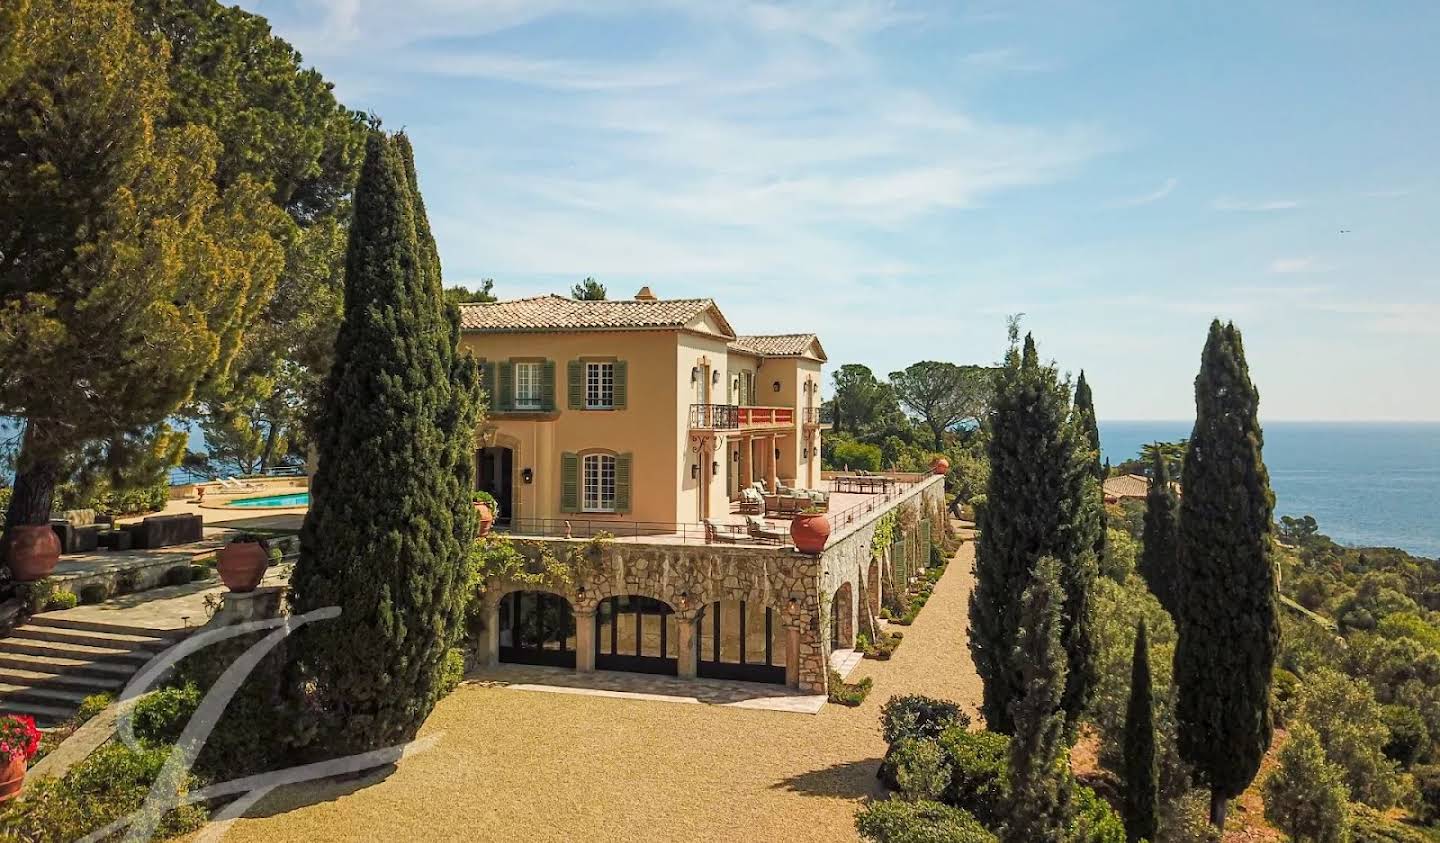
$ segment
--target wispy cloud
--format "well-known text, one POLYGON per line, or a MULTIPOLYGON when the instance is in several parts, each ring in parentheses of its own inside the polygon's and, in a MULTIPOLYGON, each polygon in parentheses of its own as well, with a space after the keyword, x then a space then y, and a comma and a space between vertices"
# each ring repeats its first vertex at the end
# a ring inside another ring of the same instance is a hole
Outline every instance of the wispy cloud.
POLYGON ((1290 258, 1277 258, 1269 263, 1269 272, 1276 274, 1290 274, 1312 272, 1318 271, 1324 267, 1313 257, 1292 257, 1290 258))
POLYGON ((975 51, 964 56, 962 62, 969 67, 1003 72, 1030 73, 1047 71, 1053 69, 1053 63, 1030 56, 1015 48, 1006 47, 975 51))
POLYGON ((1147 193, 1115 200, 1109 203, 1109 207, 1136 207, 1151 204, 1159 201, 1169 196, 1179 184, 1179 179, 1172 177, 1167 179, 1155 190, 1147 193))
POLYGON ((1265 212, 1295 209, 1300 207, 1304 204, 1298 200, 1288 199, 1256 200, 1241 200, 1225 197, 1215 199, 1211 203, 1211 209, 1218 211, 1265 212))

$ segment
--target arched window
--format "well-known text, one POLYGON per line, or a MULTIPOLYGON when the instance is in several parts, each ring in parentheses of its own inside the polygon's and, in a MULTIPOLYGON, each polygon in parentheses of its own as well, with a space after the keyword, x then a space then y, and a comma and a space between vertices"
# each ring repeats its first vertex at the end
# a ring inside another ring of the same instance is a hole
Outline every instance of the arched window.
POLYGON ((582 465, 582 509, 586 512, 616 512, 616 457, 610 454, 596 453, 584 455, 582 465))

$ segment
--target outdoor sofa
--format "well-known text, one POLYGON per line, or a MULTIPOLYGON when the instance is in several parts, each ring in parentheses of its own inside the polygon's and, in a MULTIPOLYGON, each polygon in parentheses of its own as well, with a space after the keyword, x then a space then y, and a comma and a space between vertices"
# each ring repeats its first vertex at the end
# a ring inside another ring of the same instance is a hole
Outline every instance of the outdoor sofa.
POLYGON ((129 525, 126 529, 131 535, 133 547, 137 549, 153 549, 202 541, 203 535, 203 519, 202 515, 174 514, 147 517, 138 523, 129 525))

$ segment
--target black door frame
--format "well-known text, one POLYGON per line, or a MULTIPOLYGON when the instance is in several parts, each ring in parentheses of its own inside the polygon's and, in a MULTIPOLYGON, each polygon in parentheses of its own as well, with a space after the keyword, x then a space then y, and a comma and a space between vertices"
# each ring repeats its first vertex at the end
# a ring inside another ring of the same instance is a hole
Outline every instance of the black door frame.
POLYGON ((576 652, 568 648, 565 636, 559 636, 560 649, 551 649, 517 646, 521 639, 517 633, 520 611, 520 594, 537 594, 536 606, 543 616, 544 604, 557 602, 565 607, 570 617, 570 626, 575 626, 573 609, 566 598, 549 592, 518 590, 506 594, 501 600, 510 602, 508 617, 511 646, 499 646, 499 662, 508 663, 576 668, 576 652))
POLYGON ((515 449, 505 446, 498 445, 478 449, 476 455, 476 466, 475 489, 488 491, 496 498, 499 508, 496 518, 497 525, 508 526, 513 515, 514 463, 515 449), (496 464, 494 488, 486 488, 487 474, 489 467, 487 459, 493 451, 496 464))
POLYGON ((602 601, 595 614, 595 667, 599 669, 673 676, 678 675, 678 658, 663 656, 668 650, 668 625, 665 618, 674 616, 674 610, 662 601, 644 598, 663 608, 661 612, 634 611, 636 652, 632 654, 618 654, 618 619, 620 615, 615 608, 621 599, 644 596, 640 595, 610 596, 602 601), (660 656, 641 655, 643 640, 643 616, 655 614, 660 615, 660 656), (601 628, 604 607, 607 603, 610 607, 609 614, 611 618, 609 641, 602 641, 601 628))
POLYGON ((775 611, 766 606, 766 644, 765 663, 746 663, 746 601, 738 601, 740 605, 739 618, 739 663, 720 661, 722 633, 721 614, 718 610, 719 603, 712 603, 704 610, 709 614, 701 618, 701 623, 712 622, 712 659, 706 659, 702 649, 702 635, 696 634, 697 675, 704 678, 728 679, 773 684, 787 684, 786 665, 773 665, 774 650, 773 645, 775 633, 786 634, 783 625, 775 625, 775 611))

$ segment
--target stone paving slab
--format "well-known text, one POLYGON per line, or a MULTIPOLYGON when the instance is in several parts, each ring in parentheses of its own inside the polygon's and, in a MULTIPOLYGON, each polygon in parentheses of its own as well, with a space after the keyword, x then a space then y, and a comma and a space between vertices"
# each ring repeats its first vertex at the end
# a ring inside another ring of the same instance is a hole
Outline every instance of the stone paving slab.
POLYGON ((676 677, 612 671, 579 672, 566 668, 510 664, 475 669, 467 675, 467 680, 483 685, 518 690, 691 704, 701 704, 811 714, 818 713, 826 701, 825 695, 805 695, 785 686, 712 679, 683 679, 676 677))

